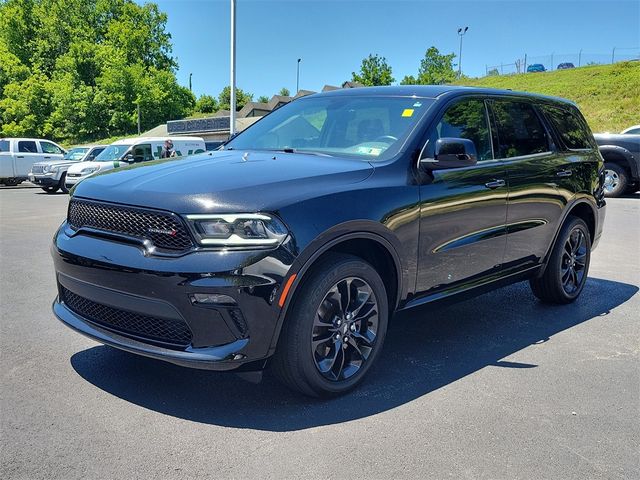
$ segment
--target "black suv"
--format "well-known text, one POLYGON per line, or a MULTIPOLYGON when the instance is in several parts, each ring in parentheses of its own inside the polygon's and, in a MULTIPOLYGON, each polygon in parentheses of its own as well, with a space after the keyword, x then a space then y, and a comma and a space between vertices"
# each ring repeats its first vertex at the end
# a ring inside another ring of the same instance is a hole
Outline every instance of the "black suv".
POLYGON ((579 110, 569 101, 508 91, 442 86, 405 86, 338 90, 298 99, 268 115, 227 143, 221 150, 184 159, 135 165, 87 179, 74 188, 67 219, 56 233, 52 250, 59 293, 53 307, 58 318, 73 329, 107 345, 180 365, 205 369, 250 372, 270 366, 286 385, 311 396, 342 394, 359 383, 380 354, 392 313, 437 301, 461 299, 527 278, 535 295, 545 302, 564 304, 576 300, 585 284, 591 253, 601 234, 604 214, 602 157, 579 110))

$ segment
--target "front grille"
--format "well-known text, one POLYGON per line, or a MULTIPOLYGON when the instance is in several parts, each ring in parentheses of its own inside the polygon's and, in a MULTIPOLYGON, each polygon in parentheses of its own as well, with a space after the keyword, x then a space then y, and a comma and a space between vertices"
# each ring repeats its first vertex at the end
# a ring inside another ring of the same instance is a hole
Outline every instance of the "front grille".
POLYGON ((44 172, 44 165, 33 165, 32 168, 32 173, 36 174, 40 174, 44 172))
POLYGON ((131 336, 154 343, 167 344, 171 346, 184 348, 191 343, 192 335, 190 330, 184 321, 154 317, 119 309, 92 301, 76 294, 61 286, 61 292, 62 298, 67 307, 79 315, 98 325, 126 336, 131 336))
POLYGON ((191 238, 182 220, 173 214, 146 210, 123 206, 76 199, 72 199, 69 205, 68 220, 71 227, 75 229, 86 227, 150 240, 156 247, 174 251, 184 251, 193 246, 191 238))

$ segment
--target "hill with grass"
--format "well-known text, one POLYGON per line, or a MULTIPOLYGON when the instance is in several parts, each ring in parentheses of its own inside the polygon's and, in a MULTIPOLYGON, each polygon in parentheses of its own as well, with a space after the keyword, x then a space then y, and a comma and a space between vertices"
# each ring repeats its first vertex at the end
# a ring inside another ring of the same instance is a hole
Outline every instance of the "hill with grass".
POLYGON ((632 125, 640 124, 640 62, 623 62, 610 65, 587 66, 578 68, 548 72, 484 77, 476 79, 466 78, 455 82, 460 85, 509 89, 562 97, 573 101, 578 105, 594 132, 618 132, 632 125))

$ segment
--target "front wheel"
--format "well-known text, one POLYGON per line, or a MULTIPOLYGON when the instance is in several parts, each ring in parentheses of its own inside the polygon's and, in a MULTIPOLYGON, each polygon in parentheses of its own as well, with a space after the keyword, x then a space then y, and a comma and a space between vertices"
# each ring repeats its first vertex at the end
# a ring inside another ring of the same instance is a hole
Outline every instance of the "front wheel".
POLYGON ((57 192, 58 191, 58 187, 57 186, 53 187, 54 186, 51 186, 47 187, 41 187, 43 191, 44 191, 48 194, 53 194, 57 192))
POLYGON ((69 193, 69 189, 67 188, 65 184, 66 180, 66 171, 62 176, 59 183, 59 187, 62 192, 63 193, 67 194, 69 193))
POLYGON ((313 269, 298 290, 286 318, 273 361, 274 374, 289 388, 313 397, 325 397, 343 394, 360 383, 379 355, 385 338, 389 316, 387 296, 383 281, 372 266, 358 257, 342 254, 327 254, 313 269))
POLYGON ((530 285, 535 296, 546 303, 559 304, 567 304, 573 302, 580 294, 586 282, 590 263, 591 245, 590 233, 586 224, 582 219, 575 217, 569 217, 561 229, 542 277, 530 279, 530 285))

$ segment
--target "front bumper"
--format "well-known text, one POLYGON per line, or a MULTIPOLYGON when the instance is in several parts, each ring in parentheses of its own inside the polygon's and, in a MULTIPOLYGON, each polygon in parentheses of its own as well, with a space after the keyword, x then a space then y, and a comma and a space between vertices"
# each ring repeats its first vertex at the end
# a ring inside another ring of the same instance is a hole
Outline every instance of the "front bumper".
POLYGON ((294 258, 285 244, 271 251, 231 252, 196 250, 181 256, 154 256, 146 252, 143 244, 117 239, 101 237, 94 232, 74 232, 64 224, 55 235, 52 250, 59 295, 53 305, 54 314, 67 326, 99 342, 134 353, 189 367, 216 370, 255 370, 263 367, 272 351, 280 310, 277 304, 278 293, 294 258), (178 345, 163 342, 146 334, 124 329, 97 314, 92 317, 72 302, 64 301, 69 293, 91 305, 150 321, 167 319, 186 323, 190 333, 188 344, 178 345), (235 304, 217 305, 196 304, 192 295, 196 293, 227 295, 235 300, 235 304))
POLYGON ((43 187, 51 187, 59 185, 59 179, 55 178, 54 174, 48 174, 38 175, 30 173, 28 176, 30 182, 43 187))
POLYGON ((71 187, 77 184, 78 183, 82 180, 86 178, 91 175, 79 176, 72 176, 75 174, 70 174, 68 172, 65 178, 65 186, 67 187, 71 187))

